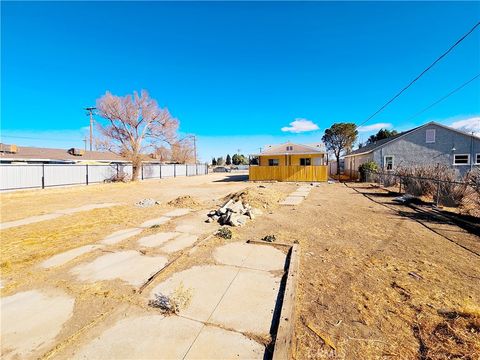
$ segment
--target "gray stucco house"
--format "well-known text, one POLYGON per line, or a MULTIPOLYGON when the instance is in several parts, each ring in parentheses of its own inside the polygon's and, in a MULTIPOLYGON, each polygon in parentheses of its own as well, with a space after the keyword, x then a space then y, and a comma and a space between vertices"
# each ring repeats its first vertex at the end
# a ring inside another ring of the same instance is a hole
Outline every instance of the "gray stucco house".
POLYGON ((401 133, 393 137, 378 141, 355 150, 345 156, 345 174, 356 179, 359 166, 368 161, 375 161, 383 171, 393 171, 397 168, 402 167, 443 164, 454 168, 458 176, 462 176, 474 167, 480 166, 480 137, 434 122, 430 122, 423 125, 401 133))

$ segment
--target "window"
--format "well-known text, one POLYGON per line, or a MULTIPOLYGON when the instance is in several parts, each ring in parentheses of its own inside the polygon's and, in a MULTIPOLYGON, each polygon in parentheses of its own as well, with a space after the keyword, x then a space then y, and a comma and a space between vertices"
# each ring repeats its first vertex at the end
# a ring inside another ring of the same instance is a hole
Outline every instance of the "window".
POLYGON ((470 155, 468 154, 455 154, 454 156, 454 160, 453 164, 456 165, 466 165, 470 164, 470 155))
POLYGON ((477 153, 476 156, 476 164, 479 165, 480 165, 480 153, 477 153))
POLYGON ((292 151, 293 150, 293 146, 287 146, 286 149, 288 151, 292 151))
POLYGON ((268 166, 278 166, 279 164, 279 160, 277 159, 269 159, 268 162, 268 166))
POLYGON ((426 143, 435 143, 436 130, 434 129, 427 129, 426 132, 426 143))
POLYGON ((384 159, 384 169, 388 171, 393 170, 394 162, 394 157, 392 156, 385 156, 384 159))
POLYGON ((311 159, 309 158, 300 158, 300 165, 303 166, 310 166, 311 164, 311 159))

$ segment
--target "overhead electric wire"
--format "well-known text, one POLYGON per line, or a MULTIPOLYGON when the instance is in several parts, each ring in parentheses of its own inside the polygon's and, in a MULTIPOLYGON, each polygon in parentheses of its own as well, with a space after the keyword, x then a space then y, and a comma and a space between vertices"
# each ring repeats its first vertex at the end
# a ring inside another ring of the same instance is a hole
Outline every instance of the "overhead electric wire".
POLYGON ((359 127, 363 125, 374 117, 383 110, 391 103, 423 76, 427 72, 432 68, 466 38, 480 25, 480 20, 465 34, 459 39, 446 51, 440 56, 431 64, 426 68, 406 86, 402 89, 394 96, 383 105, 376 111, 360 124, 357 126, 359 127))
POLYGON ((425 108, 421 110, 407 119, 406 121, 408 121, 414 118, 423 113, 431 108, 444 100, 457 92, 472 82, 476 79, 480 77, 480 74, 478 74, 472 78, 455 89, 446 95, 436 101, 425 108))

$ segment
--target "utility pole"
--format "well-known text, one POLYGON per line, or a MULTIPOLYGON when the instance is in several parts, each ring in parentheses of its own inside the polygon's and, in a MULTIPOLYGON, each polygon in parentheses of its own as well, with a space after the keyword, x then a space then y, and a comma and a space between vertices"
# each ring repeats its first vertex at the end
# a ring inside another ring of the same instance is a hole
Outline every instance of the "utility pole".
POLYGON ((93 111, 96 110, 96 107, 86 107, 88 108, 83 108, 87 111, 87 115, 91 116, 90 117, 90 151, 92 151, 93 145, 93 111))
POLYGON ((84 150, 87 151, 87 137, 85 136, 83 140, 84 144, 84 150))

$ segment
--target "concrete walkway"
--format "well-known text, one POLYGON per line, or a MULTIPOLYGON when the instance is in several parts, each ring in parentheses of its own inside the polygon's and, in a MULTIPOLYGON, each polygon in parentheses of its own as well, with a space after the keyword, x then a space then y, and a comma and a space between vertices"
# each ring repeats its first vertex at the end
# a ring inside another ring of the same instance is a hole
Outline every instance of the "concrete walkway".
POLYGON ((105 208, 120 205, 119 203, 101 203, 99 204, 93 204, 85 205, 80 207, 61 210, 59 210, 49 214, 34 216, 18 220, 8 222, 0 223, 0 230, 4 230, 9 228, 27 225, 39 222, 50 220, 66 215, 70 215, 78 212, 94 210, 95 209, 105 208))
POLYGON ((310 192, 312 188, 312 186, 307 185, 303 185, 287 196, 284 200, 279 203, 282 205, 293 206, 298 205, 303 202, 303 200, 307 197, 310 192))
POLYGON ((192 295, 189 304, 176 315, 164 317, 158 309, 140 310, 134 307, 127 313, 122 312, 114 315, 117 320, 109 327, 92 331, 87 337, 89 340, 76 352, 68 355, 77 359, 95 358, 100 359, 125 359, 129 358, 160 359, 264 359, 265 346, 254 339, 268 339, 286 257, 284 253, 271 247, 237 242, 218 247, 214 252, 212 257, 220 264, 198 266, 176 273, 152 289, 145 301, 159 295, 172 296, 179 287, 186 289, 192 295))

